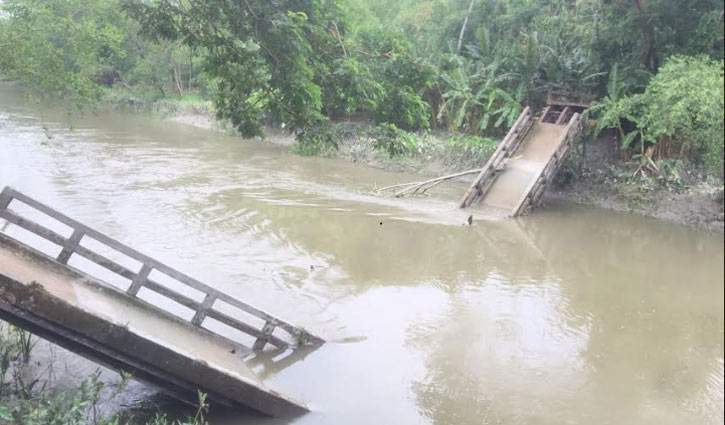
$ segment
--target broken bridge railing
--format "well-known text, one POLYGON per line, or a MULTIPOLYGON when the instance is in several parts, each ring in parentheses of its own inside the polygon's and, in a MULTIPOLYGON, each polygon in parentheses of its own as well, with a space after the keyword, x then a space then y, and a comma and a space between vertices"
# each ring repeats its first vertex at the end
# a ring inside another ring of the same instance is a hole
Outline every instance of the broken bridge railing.
POLYGON ((464 195, 459 205, 460 208, 466 208, 471 206, 482 199, 497 177, 501 170, 499 168, 503 162, 512 156, 522 142, 532 125, 532 110, 527 105, 521 113, 507 134, 499 144, 494 152, 487 161, 482 170, 464 195))
MULTIPOLYGON (((284 349, 292 346, 313 345, 320 345, 325 342, 320 338, 300 328, 288 323, 164 264, 114 239, 91 228, 10 187, 5 187, 0 194, 0 218, 5 220, 61 247, 60 252, 54 260, 67 266, 71 256, 78 255, 130 281, 130 286, 124 291, 127 296, 137 298, 140 290, 145 288, 171 300, 193 311, 190 323, 239 344, 228 336, 203 326, 205 319, 210 318, 254 338, 254 342, 251 348, 255 351, 262 351, 267 344, 284 349), (9 208, 13 201, 19 202, 52 218, 72 229, 72 234, 67 238, 9 208), (81 244, 83 238, 90 238, 140 263, 140 270, 135 271, 108 258, 81 244), (155 270, 203 294, 203 299, 198 301, 152 279, 149 275, 155 270), (213 307, 216 302, 223 302, 258 319, 255 324, 234 317, 213 307), (272 333, 281 330, 285 339, 272 333)), ((148 304, 169 314, 173 315, 158 305, 148 304)), ((108 285, 114 289, 122 290, 112 285, 108 285)))

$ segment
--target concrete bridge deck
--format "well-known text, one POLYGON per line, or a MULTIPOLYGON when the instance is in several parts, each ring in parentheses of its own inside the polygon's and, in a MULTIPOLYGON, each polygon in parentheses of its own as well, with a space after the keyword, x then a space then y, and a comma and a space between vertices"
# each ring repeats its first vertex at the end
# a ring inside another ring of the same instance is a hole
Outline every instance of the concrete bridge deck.
MULTIPOLYGON (((193 319, 186 320, 129 293, 133 288, 123 291, 67 265, 69 246, 72 255, 84 254, 93 257, 83 250, 79 237, 64 238, 50 229, 21 216, 8 207, 8 198, 17 199, 24 203, 49 208, 7 187, 0 196, 6 203, 0 206, 0 218, 59 243, 63 248, 58 256, 52 258, 0 231, 0 318, 14 324, 105 366, 130 373, 134 378, 157 387, 182 400, 192 402, 197 399, 197 391, 206 392, 211 400, 231 407, 245 406, 273 416, 295 416, 307 411, 305 406, 265 387, 245 362, 245 358, 269 345, 291 350, 303 345, 319 345, 323 340, 291 327, 305 337, 304 341, 290 341, 272 335, 270 328, 291 326, 262 312, 262 330, 256 330, 251 326, 214 309, 214 301, 218 299, 231 300, 208 289, 203 301, 195 303, 149 279, 149 272, 136 272, 131 277, 145 276, 140 286, 148 285, 197 309, 193 319), (230 324, 241 324, 240 328, 257 337, 253 346, 247 346, 227 336, 202 326, 204 321, 214 317, 220 318, 230 324), (199 320, 201 308, 205 315, 199 320), (70 247, 74 239, 78 246, 70 247)), ((74 232, 92 233, 95 239, 103 239, 103 235, 81 226, 67 217, 57 214, 55 216, 74 228, 74 232)), ((107 268, 122 271, 119 264, 105 258, 107 268)), ((135 254, 120 243, 116 247, 135 254)), ((145 261, 141 267, 148 269, 151 262, 145 261)), ((166 267, 158 262, 155 267, 166 267)))
POLYGON ((523 214, 533 207, 556 172, 580 131, 581 115, 569 107, 558 108, 549 106, 543 113, 540 120, 535 123, 529 107, 525 108, 512 128, 499 145, 463 198, 460 205, 463 208, 476 206, 485 216, 510 217, 523 214))

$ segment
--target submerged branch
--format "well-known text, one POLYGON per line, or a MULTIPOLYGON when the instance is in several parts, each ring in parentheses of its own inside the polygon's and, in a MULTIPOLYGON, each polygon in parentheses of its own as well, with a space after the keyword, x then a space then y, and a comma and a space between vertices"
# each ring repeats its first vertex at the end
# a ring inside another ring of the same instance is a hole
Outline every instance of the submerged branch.
POLYGON ((402 189, 393 193, 393 196, 398 197, 408 194, 414 195, 415 194, 423 194, 428 190, 448 180, 449 180, 471 174, 476 174, 481 172, 483 168, 478 168, 438 177, 424 181, 404 183, 388 186, 378 189, 378 193, 388 190, 403 188, 402 189))

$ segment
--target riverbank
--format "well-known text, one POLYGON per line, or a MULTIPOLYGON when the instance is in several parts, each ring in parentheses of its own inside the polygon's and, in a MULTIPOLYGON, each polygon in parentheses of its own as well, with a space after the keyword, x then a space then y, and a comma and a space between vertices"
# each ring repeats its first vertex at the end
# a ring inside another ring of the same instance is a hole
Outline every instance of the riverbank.
MULTIPOLYGON (((611 135, 605 133, 596 140, 587 140, 585 150, 580 144, 557 175, 556 181, 547 189, 542 202, 557 200, 641 215, 714 231, 724 231, 723 183, 698 174, 696 168, 680 163, 665 177, 641 176, 633 180, 631 176, 639 164, 621 161, 611 142, 611 135)), ((308 138, 307 143, 297 144, 293 135, 279 128, 265 127, 266 141, 287 146, 295 153, 310 156, 337 157, 360 165, 396 172, 419 174, 423 177, 432 177, 476 168, 483 164, 496 147, 499 139, 494 139, 452 134, 443 131, 417 134, 381 126, 375 127, 365 123, 344 121, 332 124, 329 129, 329 141, 319 136, 308 138)), ((125 111, 149 113, 162 119, 233 135, 234 131, 229 124, 216 119, 212 102, 196 95, 162 97, 154 95, 138 94, 124 90, 109 90, 108 102, 113 108, 125 111)), ((472 181, 472 175, 460 180, 472 181)))
POLYGON ((66 425, 78 425, 86 423, 96 425, 139 425, 143 424, 166 425, 178 424, 177 419, 188 425, 201 425, 205 423, 202 411, 182 404, 145 385, 131 379, 131 375, 116 373, 12 325, 0 321, 0 425, 45 425, 49 424, 66 425), (163 413, 171 411, 174 415, 163 413))
MULTIPOLYGON (((722 232, 724 228, 723 183, 699 174, 695 168, 682 163, 675 164, 665 177, 647 175, 633 179, 632 175, 639 164, 621 161, 611 142, 611 135, 605 133, 596 140, 587 139, 585 149, 581 145, 572 153, 543 197, 543 202, 557 200, 635 214, 683 224, 697 228, 722 232)), ((335 145, 328 148, 315 146, 311 149, 300 149, 293 136, 280 129, 266 127, 266 141, 289 146, 291 151, 305 155, 341 158, 360 165, 391 171, 418 174, 424 177, 433 177, 480 167, 494 150, 499 140, 436 132, 420 135, 403 132, 396 134, 381 135, 378 129, 362 123, 340 122, 331 126, 335 145), (398 144, 403 151, 392 155, 385 149, 395 149, 398 144)), ((191 107, 177 114, 169 114, 165 119, 215 131, 231 132, 230 126, 218 122, 209 110, 197 112, 191 107)), ((461 181, 472 181, 473 176, 461 177, 461 181)))
POLYGON ((105 89, 104 101, 107 106, 113 109, 125 112, 140 113, 151 115, 163 119, 211 130, 225 130, 225 126, 216 119, 212 102, 198 94, 190 93, 183 95, 164 95, 139 91, 133 91, 126 89, 113 87, 105 89))
POLYGON ((553 185, 546 192, 544 201, 554 199, 618 211, 626 212, 683 224, 702 229, 723 232, 723 182, 703 174, 690 164, 672 161, 661 163, 661 175, 649 170, 634 177, 640 164, 635 161, 623 161, 616 150, 612 134, 605 131, 598 139, 587 138, 568 159, 557 175, 553 185))
MULTIPOLYGON (((723 231, 723 184, 698 174, 693 168, 680 164, 678 170, 663 177, 651 175, 635 178, 631 178, 639 163, 620 161, 611 146, 611 137, 606 134, 596 140, 588 140, 585 155, 580 144, 558 173, 554 182, 545 193, 542 202, 557 200, 635 214, 678 223, 713 231, 723 231)), ((434 177, 480 167, 495 148, 495 144, 487 144, 478 149, 463 137, 462 142, 451 141, 454 136, 441 134, 437 136, 428 136, 429 140, 421 151, 407 157, 391 158, 372 149, 359 140, 348 140, 337 155, 354 162, 387 170, 421 174, 427 177, 434 177)), ((472 181, 475 175, 460 178, 466 181, 472 181)))
POLYGON ((544 200, 561 200, 616 211, 626 212, 687 225, 701 229, 723 232, 724 228, 723 215, 723 191, 722 182, 718 183, 695 175, 680 183, 669 185, 656 178, 633 180, 629 176, 639 165, 614 161, 607 163, 596 162, 586 158, 580 174, 568 175, 567 170, 562 170, 557 177, 557 181, 545 193, 544 200))

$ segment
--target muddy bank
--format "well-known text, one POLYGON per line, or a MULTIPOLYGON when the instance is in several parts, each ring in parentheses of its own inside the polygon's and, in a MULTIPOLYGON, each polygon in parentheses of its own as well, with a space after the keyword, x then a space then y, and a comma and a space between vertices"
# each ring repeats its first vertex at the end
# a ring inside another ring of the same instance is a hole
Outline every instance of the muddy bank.
POLYGON ((227 131, 227 125, 216 119, 215 112, 211 101, 194 94, 189 94, 185 96, 172 96, 160 97, 154 94, 138 93, 123 89, 114 88, 106 90, 105 95, 106 107, 112 110, 126 112, 148 114, 166 120, 185 124, 204 129, 227 131))
MULTIPOLYGON (((548 187, 542 202, 558 200, 651 217, 709 230, 723 231, 723 193, 722 182, 708 181, 693 170, 679 170, 682 177, 674 181, 663 182, 654 178, 634 180, 628 177, 636 168, 636 164, 622 162, 610 146, 609 137, 605 135, 597 140, 588 140, 585 152, 579 145, 559 172, 554 183, 548 187)), ((365 165, 387 170, 421 174, 422 177, 433 177, 479 167, 485 162, 487 155, 471 158, 462 157, 444 146, 447 134, 439 134, 431 138, 422 153, 400 158, 391 158, 355 139, 343 140, 337 156, 365 165)), ((475 175, 460 178, 464 181, 472 181, 475 175)))
POLYGON ((627 212, 688 225, 708 230, 723 231, 723 208, 722 189, 718 190, 704 183, 691 188, 681 194, 663 189, 643 189, 635 184, 603 182, 599 179, 590 177, 581 177, 564 184, 556 184, 547 190, 544 196, 544 203, 548 200, 560 200, 598 207, 611 210, 627 212))
POLYGON ((697 187, 692 189, 686 193, 675 193, 665 190, 660 190, 644 193, 635 188, 629 189, 615 185, 604 183, 591 179, 583 178, 564 185, 557 185, 548 189, 542 201, 559 200, 585 205, 589 205, 610 210, 627 212, 688 225, 702 229, 723 231, 723 215, 722 196, 709 192, 709 188, 697 187))
POLYGON ((576 151, 569 158, 544 196, 544 202, 555 199, 617 211, 621 211, 684 224, 707 230, 723 231, 723 182, 700 175, 696 168, 685 164, 667 177, 657 177, 650 172, 648 176, 632 179, 632 175, 639 165, 632 161, 622 161, 614 148, 611 135, 605 133, 596 140, 587 139, 586 146, 579 145, 576 151))
MULTIPOLYGON (((543 205, 551 199, 641 215, 683 224, 707 230, 723 231, 723 187, 721 181, 711 181, 698 174, 694 168, 683 167, 676 178, 663 181, 654 177, 631 179, 632 172, 637 168, 637 164, 621 161, 611 145, 611 137, 605 134, 597 140, 588 140, 584 150, 580 143, 557 174, 555 181, 547 189, 542 199, 543 205)), ((454 152, 444 146, 448 134, 439 134, 431 137, 422 153, 400 158, 391 158, 354 139, 342 141, 338 156, 354 162, 387 170, 421 174, 422 177, 433 177, 479 167, 488 159, 486 154, 473 157, 454 152)), ((460 178, 464 181, 472 181, 475 175, 460 178)))

